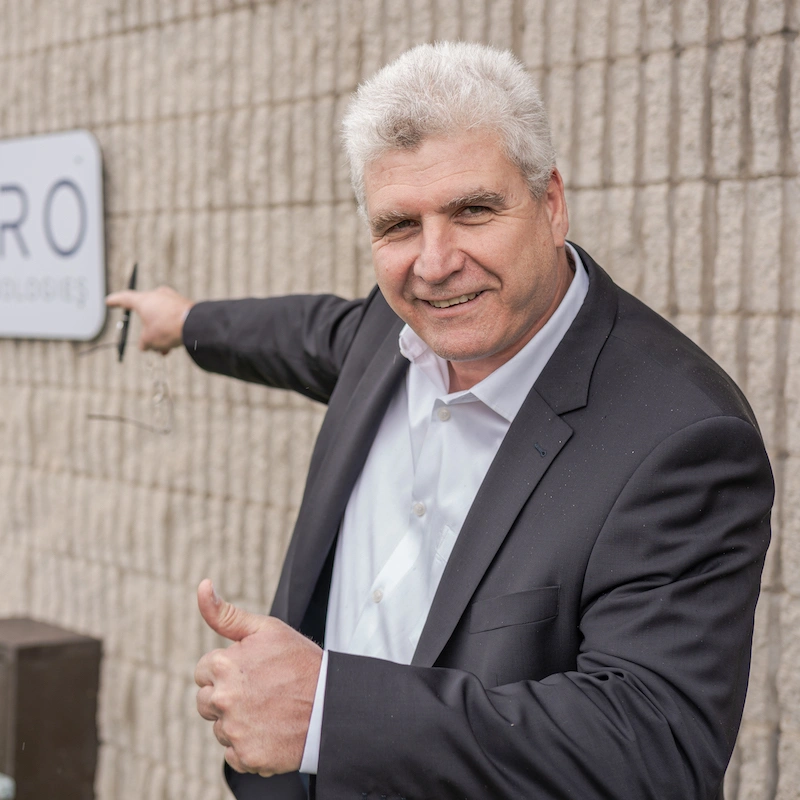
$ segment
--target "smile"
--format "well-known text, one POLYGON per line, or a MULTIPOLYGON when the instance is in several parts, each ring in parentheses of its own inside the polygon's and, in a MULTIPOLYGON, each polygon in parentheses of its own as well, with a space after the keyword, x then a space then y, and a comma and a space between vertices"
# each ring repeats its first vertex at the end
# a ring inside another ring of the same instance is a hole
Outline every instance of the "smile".
POLYGON ((466 294, 453 298, 444 300, 428 301, 430 304, 436 308, 446 308, 455 305, 465 303, 472 300, 480 294, 480 292, 473 292, 475 293, 466 294))

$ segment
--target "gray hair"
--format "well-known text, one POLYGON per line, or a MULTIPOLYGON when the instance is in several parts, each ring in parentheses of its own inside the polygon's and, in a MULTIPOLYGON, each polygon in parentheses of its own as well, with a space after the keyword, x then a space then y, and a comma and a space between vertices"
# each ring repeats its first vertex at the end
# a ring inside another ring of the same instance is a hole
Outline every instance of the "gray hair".
POLYGON ((541 197, 546 190, 555 162, 547 115, 537 88, 523 65, 509 52, 474 43, 439 42, 414 47, 383 68, 359 87, 343 119, 343 138, 353 187, 361 212, 365 211, 364 173, 367 166, 391 150, 415 150, 427 137, 455 134, 475 129, 494 131, 499 135, 507 158, 520 169, 534 197, 541 197))

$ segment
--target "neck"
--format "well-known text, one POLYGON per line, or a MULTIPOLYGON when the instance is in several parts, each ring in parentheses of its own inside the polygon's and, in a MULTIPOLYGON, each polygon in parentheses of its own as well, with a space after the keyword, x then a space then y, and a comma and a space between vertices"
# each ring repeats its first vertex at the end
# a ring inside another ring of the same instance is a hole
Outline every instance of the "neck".
POLYGON ((553 315, 567 293, 575 273, 575 266, 570 252, 565 246, 560 254, 559 281, 551 303, 547 310, 532 328, 511 347, 492 356, 471 361, 448 361, 449 391, 451 393, 470 389, 516 355, 539 331, 553 315))

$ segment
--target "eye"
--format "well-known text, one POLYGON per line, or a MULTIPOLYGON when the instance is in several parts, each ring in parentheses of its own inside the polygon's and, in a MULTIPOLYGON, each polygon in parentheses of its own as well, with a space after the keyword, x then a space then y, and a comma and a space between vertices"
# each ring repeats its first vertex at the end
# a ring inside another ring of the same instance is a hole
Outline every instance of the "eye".
POLYGON ((416 220, 409 219, 405 219, 399 221, 384 229, 379 235, 385 238, 390 238, 407 233, 415 228, 417 224, 416 220))
POLYGON ((482 218, 492 213, 492 211, 489 207, 477 205, 463 207, 459 212, 459 216, 464 219, 482 218))

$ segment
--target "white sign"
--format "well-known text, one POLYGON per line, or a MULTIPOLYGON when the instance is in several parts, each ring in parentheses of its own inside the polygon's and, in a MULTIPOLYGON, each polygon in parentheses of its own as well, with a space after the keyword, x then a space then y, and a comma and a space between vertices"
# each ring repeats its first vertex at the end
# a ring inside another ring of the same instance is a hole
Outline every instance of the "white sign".
POLYGON ((78 131, 0 141, 0 337, 87 340, 94 338, 102 329, 106 316, 101 154, 96 139, 87 131, 78 131))

